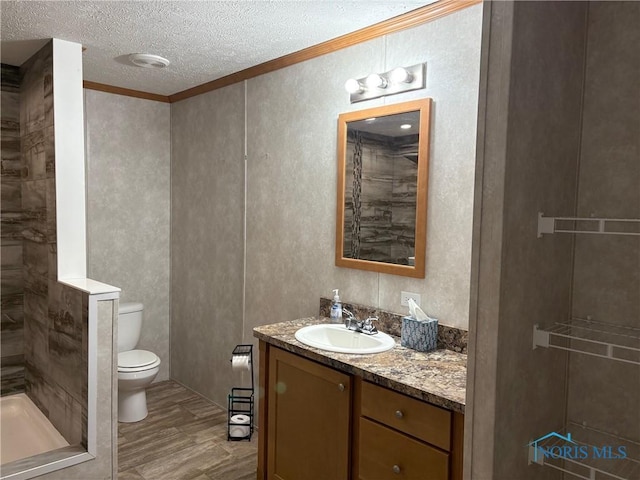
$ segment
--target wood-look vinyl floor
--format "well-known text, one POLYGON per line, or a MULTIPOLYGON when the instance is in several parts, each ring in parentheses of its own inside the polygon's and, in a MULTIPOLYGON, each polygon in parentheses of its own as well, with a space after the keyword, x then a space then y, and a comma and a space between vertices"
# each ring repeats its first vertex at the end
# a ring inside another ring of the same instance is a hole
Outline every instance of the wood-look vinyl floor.
POLYGON ((227 442, 227 412, 195 393, 172 381, 155 383, 147 389, 148 418, 136 423, 118 423, 118 480, 252 480, 256 479, 257 457, 257 433, 255 429, 251 441, 227 442))

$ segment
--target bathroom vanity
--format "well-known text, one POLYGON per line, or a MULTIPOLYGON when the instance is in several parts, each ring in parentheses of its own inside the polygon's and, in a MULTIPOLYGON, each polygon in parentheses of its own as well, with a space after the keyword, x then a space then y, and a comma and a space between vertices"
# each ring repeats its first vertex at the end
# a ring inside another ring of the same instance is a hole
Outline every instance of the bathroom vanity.
POLYGON ((329 319, 313 317, 254 328, 254 334, 260 341, 260 386, 263 394, 259 402, 259 440, 258 479, 293 480, 303 478, 307 480, 346 479, 378 480, 393 479, 457 480, 462 478, 462 454, 465 392, 466 386, 466 355, 447 350, 422 353, 402 347, 398 343, 392 350, 372 355, 356 355, 330 352, 306 346, 295 339, 295 333, 300 327, 320 323, 327 323, 329 319))

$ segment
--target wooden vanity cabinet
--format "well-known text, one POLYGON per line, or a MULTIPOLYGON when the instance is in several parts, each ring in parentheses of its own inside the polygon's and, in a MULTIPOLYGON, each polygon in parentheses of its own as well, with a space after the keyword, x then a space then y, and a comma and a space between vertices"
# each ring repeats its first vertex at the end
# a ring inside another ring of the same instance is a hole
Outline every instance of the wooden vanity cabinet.
MULTIPOLYGON (((351 413, 351 376, 277 348, 269 347, 265 395, 260 401, 259 458, 258 478, 274 480, 347 480, 349 476, 351 413)), ((263 347, 261 343, 261 363, 263 347)))
POLYGON ((259 398, 258 480, 401 480, 462 480, 462 435, 463 415, 430 404, 371 383, 270 345, 260 341, 260 387, 264 394, 259 398))

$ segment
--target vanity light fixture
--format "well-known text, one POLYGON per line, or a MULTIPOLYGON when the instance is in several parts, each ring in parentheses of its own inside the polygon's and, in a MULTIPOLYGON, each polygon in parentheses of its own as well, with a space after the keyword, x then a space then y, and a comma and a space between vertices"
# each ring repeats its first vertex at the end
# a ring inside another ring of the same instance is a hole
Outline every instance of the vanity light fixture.
POLYGON ((345 84, 345 88, 350 95, 350 103, 354 103, 362 101, 414 90, 425 88, 426 82, 426 76, 425 74, 426 66, 425 62, 408 67, 397 67, 390 71, 383 73, 373 73, 365 77, 357 79, 353 78, 348 80, 345 84))

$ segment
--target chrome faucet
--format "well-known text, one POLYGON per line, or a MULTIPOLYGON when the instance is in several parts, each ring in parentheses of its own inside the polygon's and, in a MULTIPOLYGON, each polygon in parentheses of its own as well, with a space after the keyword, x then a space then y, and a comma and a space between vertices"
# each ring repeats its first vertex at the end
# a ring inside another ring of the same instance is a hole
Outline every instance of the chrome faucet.
POLYGON ((373 335, 379 333, 373 322, 378 321, 378 317, 369 317, 365 320, 360 322, 356 318, 354 314, 347 309, 343 308, 343 314, 346 314, 345 323, 345 327, 349 330, 369 335, 373 335))
POLYGON ((357 320, 355 316, 352 312, 347 309, 346 310, 343 306, 342 312, 344 316, 346 313, 346 317, 344 320, 345 327, 350 330, 355 330, 357 326, 357 320), (353 327, 352 324, 356 324, 353 327))
POLYGON ((373 335, 378 333, 378 331, 373 322, 377 322, 379 320, 378 317, 368 317, 367 319, 362 322, 361 328, 361 332, 369 335, 373 335))

